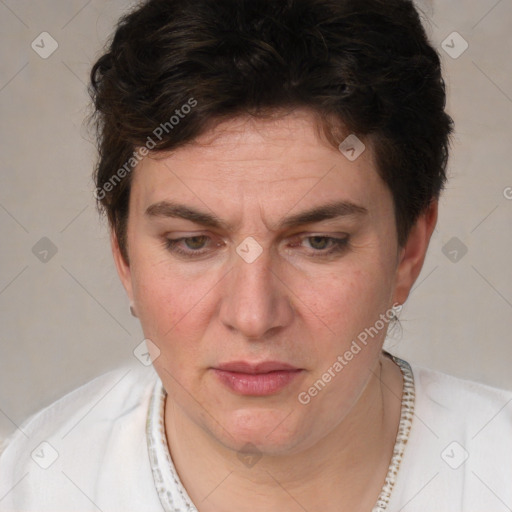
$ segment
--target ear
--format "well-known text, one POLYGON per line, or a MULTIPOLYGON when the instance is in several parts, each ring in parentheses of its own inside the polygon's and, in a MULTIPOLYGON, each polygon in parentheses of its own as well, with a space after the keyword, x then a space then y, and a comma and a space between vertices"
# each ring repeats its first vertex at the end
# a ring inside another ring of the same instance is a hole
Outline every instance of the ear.
POLYGON ((427 250, 432 234, 437 222, 438 212, 438 201, 435 199, 419 218, 411 229, 405 246, 400 249, 399 254, 399 258, 395 282, 394 298, 393 303, 403 304, 406 300, 414 283, 419 275, 422 269, 427 250))
POLYGON ((115 264, 117 269, 118 274, 123 285, 129 298, 130 302, 133 302, 133 294, 131 276, 131 270, 128 262, 127 262, 122 254, 117 237, 113 228, 110 235, 111 247, 115 264))

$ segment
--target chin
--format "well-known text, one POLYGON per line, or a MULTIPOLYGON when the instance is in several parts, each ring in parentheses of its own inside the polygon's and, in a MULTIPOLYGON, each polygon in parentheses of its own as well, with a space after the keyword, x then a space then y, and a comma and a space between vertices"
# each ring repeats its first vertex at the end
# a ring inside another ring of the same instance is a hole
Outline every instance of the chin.
POLYGON ((229 425, 228 434, 223 429, 222 433, 222 444, 237 452, 249 452, 253 450, 257 453, 272 455, 291 454, 304 436, 297 430, 296 417, 293 424, 286 420, 289 413, 270 411, 266 412, 255 410, 239 410, 225 420, 224 425, 229 425))

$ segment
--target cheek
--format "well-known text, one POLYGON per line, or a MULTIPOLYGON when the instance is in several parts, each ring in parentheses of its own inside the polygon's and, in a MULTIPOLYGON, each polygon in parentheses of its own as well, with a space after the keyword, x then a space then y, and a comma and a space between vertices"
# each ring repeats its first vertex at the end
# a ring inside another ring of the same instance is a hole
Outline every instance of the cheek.
MULTIPOLYGON (((144 332, 144 336, 154 342, 159 348, 169 368, 178 368, 183 363, 195 357, 200 349, 197 340, 202 338, 208 318, 207 303, 206 297, 215 285, 215 280, 205 272, 202 279, 193 279, 177 271, 176 267, 171 266, 168 261, 154 264, 148 263, 150 257, 132 261, 132 276, 134 296, 137 307, 137 313, 144 332)), ((184 367, 190 367, 189 363, 184 367)))
POLYGON ((314 305, 314 310, 321 321, 314 319, 315 325, 310 324, 309 329, 313 336, 314 343, 310 347, 310 360, 314 361, 311 375, 300 391, 308 395, 317 415, 325 414, 326 421, 324 427, 328 429, 335 426, 355 403, 375 368, 389 321, 380 320, 382 314, 386 314, 390 292, 390 282, 389 269, 386 273, 380 265, 362 265, 360 260, 358 265, 344 265, 343 271, 317 282, 308 288, 307 304, 314 305))
POLYGON ((379 315, 387 310, 392 289, 392 279, 390 275, 390 267, 386 268, 381 264, 364 264, 362 258, 357 262, 355 257, 353 262, 340 266, 337 272, 326 275, 321 279, 303 281, 302 289, 297 294, 303 303, 307 305, 324 326, 325 332, 330 333, 324 339, 333 339, 340 344, 346 344, 364 328, 374 324, 379 315))

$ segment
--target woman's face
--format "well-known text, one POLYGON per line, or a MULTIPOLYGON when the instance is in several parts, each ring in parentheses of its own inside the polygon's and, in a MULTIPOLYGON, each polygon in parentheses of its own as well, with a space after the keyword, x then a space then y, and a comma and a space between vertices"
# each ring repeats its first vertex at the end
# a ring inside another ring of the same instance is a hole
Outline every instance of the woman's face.
POLYGON ((237 450, 250 443, 269 453, 287 453, 310 446, 334 429, 357 402, 377 363, 393 303, 403 303, 415 278, 403 250, 398 249, 391 193, 378 175, 370 146, 354 161, 319 139, 309 113, 300 111, 279 120, 260 121, 236 119, 226 122, 195 143, 158 159, 145 158, 133 172, 127 235, 129 266, 124 263, 113 238, 115 258, 123 282, 134 305, 146 337, 161 351, 153 363, 166 389, 173 407, 224 445, 237 450), (277 369, 287 364, 299 371, 283 371, 268 375, 270 368, 251 368, 260 375, 248 375, 219 370, 224 365, 235 362, 258 363, 277 362, 277 369), (336 204, 322 215, 304 214, 336 204))

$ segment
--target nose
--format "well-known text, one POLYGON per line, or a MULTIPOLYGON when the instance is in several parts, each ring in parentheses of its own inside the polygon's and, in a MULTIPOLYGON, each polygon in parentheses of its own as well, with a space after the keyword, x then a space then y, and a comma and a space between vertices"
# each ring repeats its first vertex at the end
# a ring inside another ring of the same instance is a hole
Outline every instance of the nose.
POLYGON ((243 252, 236 253, 233 258, 233 267, 226 277, 220 312, 222 322, 232 331, 236 331, 246 339, 252 341, 264 341, 291 322, 293 315, 293 311, 289 290, 284 283, 282 272, 283 266, 271 252, 268 248, 263 248, 262 252, 252 262, 250 258, 245 258, 243 252))

